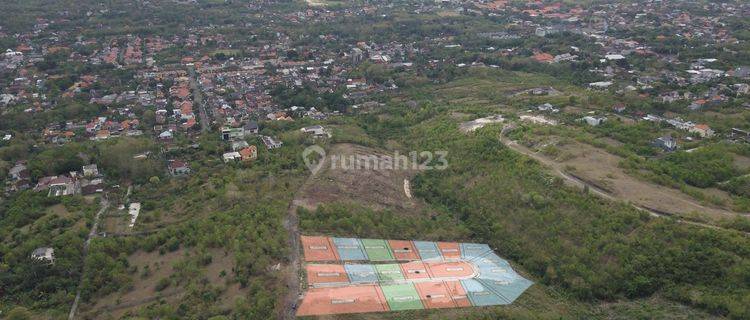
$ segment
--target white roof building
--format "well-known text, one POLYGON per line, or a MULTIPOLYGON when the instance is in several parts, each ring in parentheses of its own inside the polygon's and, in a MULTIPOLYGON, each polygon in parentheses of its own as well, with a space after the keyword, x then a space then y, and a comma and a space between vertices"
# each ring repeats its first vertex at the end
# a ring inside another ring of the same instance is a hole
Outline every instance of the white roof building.
POLYGON ((55 258, 54 257, 54 249, 49 247, 41 247, 34 250, 31 255, 31 258, 35 260, 44 262, 53 263, 55 258))

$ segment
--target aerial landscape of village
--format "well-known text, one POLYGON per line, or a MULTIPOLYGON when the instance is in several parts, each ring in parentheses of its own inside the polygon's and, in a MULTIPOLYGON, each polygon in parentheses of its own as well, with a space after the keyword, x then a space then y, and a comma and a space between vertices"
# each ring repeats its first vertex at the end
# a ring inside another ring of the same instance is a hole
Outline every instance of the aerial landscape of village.
POLYGON ((750 319, 750 0, 75 0, 1 0, 0 13, 0 319, 219 319, 750 319))

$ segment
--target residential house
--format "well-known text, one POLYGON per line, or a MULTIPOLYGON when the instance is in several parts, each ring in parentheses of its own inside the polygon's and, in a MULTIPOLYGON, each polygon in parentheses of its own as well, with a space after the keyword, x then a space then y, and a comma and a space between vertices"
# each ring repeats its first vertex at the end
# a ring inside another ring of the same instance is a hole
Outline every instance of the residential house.
POLYGON ((7 106, 14 102, 16 99, 17 98, 13 95, 9 94, 0 94, 0 106, 7 106))
POLYGON ((736 84, 732 85, 732 87, 735 91, 737 95, 743 95, 750 94, 750 85, 743 83, 738 83, 740 84, 736 84))
POLYGON ((325 128, 319 125, 315 125, 315 126, 306 127, 301 129, 302 132, 311 134, 315 137, 330 137, 330 135, 325 128))
POLYGON ((742 67, 737 67, 737 68, 732 71, 733 76, 740 78, 746 78, 750 79, 750 66, 740 66, 742 67))
POLYGON ((548 53, 537 53, 532 56, 532 59, 540 63, 552 63, 554 60, 554 56, 548 53))
POLYGON ((625 56, 624 56, 620 54, 607 54, 606 56, 605 54, 605 59, 611 61, 622 60, 626 59, 625 56))
POLYGON ((65 176, 61 176, 51 180, 48 185, 48 196, 63 196, 72 195, 76 194, 80 192, 80 187, 76 179, 69 177, 65 176))
POLYGON ((274 113, 270 113, 266 115, 269 120, 280 121, 293 121, 293 118, 290 116, 285 112, 278 112, 274 113))
POLYGON ((259 131, 259 127, 257 122, 251 120, 244 126, 244 130, 246 135, 249 134, 257 134, 259 131))
POLYGON ((8 174, 12 180, 18 180, 29 179, 30 177, 30 173, 26 166, 24 162, 18 162, 15 166, 10 169, 8 174))
POLYGON ((224 127, 221 131, 221 138, 222 140, 229 141, 239 139, 243 139, 245 136, 245 131, 244 127, 235 128, 229 127, 224 127))
POLYGON ((48 196, 63 196, 76 194, 80 192, 80 186, 74 174, 70 176, 61 175, 59 176, 51 176, 40 178, 34 189, 35 192, 48 191, 48 196))
POLYGON ((599 81, 601 82, 596 82, 590 83, 587 85, 591 88, 596 89, 605 89, 609 87, 614 83, 610 81, 599 81))
POLYGON ((41 262, 49 264, 53 264, 55 259, 54 254, 54 249, 49 247, 42 247, 35 249, 31 254, 31 259, 41 262))
POLYGON ((583 118, 582 119, 582 120, 591 126, 597 126, 606 121, 608 119, 605 117, 601 117, 587 116, 583 118))
POLYGON ((236 151, 249 147, 249 144, 244 140, 236 140, 231 142, 231 147, 232 151, 236 151))
POLYGON ((86 195, 105 192, 104 191, 105 186, 103 178, 96 178, 91 180, 85 179, 81 179, 80 182, 81 194, 86 195))
POLYGON ((663 136, 654 140, 653 145, 657 147, 662 149, 662 150, 670 152, 676 150, 678 146, 677 141, 676 139, 675 139, 670 136, 663 136))
POLYGON ((697 111, 702 109, 706 106, 707 102, 705 99, 700 99, 693 101, 687 108, 693 111, 697 111))
POLYGON ((622 103, 616 103, 613 107, 613 111, 617 113, 623 113, 628 108, 622 103))
POLYGON ((262 136, 261 139, 264 144, 269 150, 271 149, 275 149, 281 147, 283 143, 280 141, 275 139, 275 138, 268 136, 262 136))
POLYGON ((223 154, 222 156, 222 160, 226 163, 231 162, 238 160, 242 158, 242 156, 239 152, 235 151, 231 151, 233 152, 228 152, 223 154))
POLYGON ((190 174, 191 170, 188 165, 188 164, 182 161, 178 160, 170 160, 168 165, 168 169, 171 175, 174 176, 182 176, 190 174))
POLYGON ((689 129, 689 132, 698 134, 700 137, 705 138, 709 138, 713 136, 714 132, 708 125, 704 124, 697 124, 695 125, 689 129))
POLYGON ((158 139, 164 141, 171 141, 173 138, 173 134, 171 130, 166 130, 159 134, 158 139))
POLYGON ((241 156, 241 160, 244 161, 249 161, 257 159, 257 147, 253 145, 246 148, 241 149, 239 152, 241 156))
POLYGON ((8 173, 9 179, 6 189, 7 192, 15 192, 29 189, 31 187, 30 180, 30 172, 27 168, 24 162, 18 162, 15 166, 10 169, 8 173))

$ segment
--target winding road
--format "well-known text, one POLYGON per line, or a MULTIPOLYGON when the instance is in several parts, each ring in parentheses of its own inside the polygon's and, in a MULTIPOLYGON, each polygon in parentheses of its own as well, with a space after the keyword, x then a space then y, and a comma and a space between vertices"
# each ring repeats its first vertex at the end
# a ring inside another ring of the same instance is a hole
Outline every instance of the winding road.
POLYGON ((578 177, 562 170, 553 161, 543 157, 537 153, 525 147, 520 145, 516 142, 500 135, 500 141, 512 150, 532 158, 551 169, 554 174, 562 178, 570 184, 583 189, 588 187, 592 193, 602 198, 613 201, 620 201, 629 202, 635 208, 641 211, 646 212, 653 217, 665 218, 667 217, 675 219, 676 222, 687 224, 708 228, 735 232, 750 236, 750 233, 733 229, 726 228, 715 225, 677 218, 674 214, 657 210, 633 203, 625 199, 617 197, 602 189, 597 186, 578 177))

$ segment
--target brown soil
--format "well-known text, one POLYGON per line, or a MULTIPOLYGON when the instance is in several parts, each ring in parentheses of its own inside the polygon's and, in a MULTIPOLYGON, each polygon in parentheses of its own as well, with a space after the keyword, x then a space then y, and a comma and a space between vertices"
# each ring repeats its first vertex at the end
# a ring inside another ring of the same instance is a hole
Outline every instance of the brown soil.
POLYGON ((549 158, 543 154, 516 144, 508 144, 515 150, 526 154, 564 174, 572 175, 588 184, 596 187, 611 197, 617 199, 630 202, 646 208, 672 215, 693 218, 697 217, 707 218, 712 221, 741 214, 724 208, 702 204, 688 195, 678 190, 659 185, 633 177, 625 173, 623 169, 618 166, 622 158, 590 145, 577 142, 573 142, 558 147, 567 156, 563 159, 559 160, 549 158))
POLYGON ((734 155, 734 166, 740 170, 750 170, 750 157, 738 155, 734 155))
POLYGON ((315 209, 319 204, 337 202, 355 202, 369 207, 376 210, 389 209, 412 211, 418 205, 415 201, 407 197, 404 191, 404 179, 410 179, 417 171, 411 168, 403 170, 361 168, 342 168, 340 160, 333 168, 331 156, 336 155, 345 157, 361 155, 366 156, 374 155, 381 156, 392 156, 393 152, 384 151, 352 144, 336 144, 328 151, 326 159, 319 172, 309 178, 296 197, 295 204, 309 209, 315 209))

